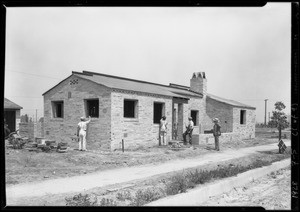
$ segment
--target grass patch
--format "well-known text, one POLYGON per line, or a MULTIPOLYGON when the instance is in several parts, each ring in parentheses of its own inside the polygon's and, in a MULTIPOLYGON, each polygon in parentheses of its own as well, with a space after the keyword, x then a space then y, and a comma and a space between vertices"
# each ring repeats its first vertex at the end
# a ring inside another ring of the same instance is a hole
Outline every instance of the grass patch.
POLYGON ((97 200, 96 198, 92 198, 90 194, 82 195, 80 192, 79 194, 69 198, 65 198, 67 207, 68 206, 96 206, 97 204, 97 200))
POLYGON ((141 206, 153 201, 154 201, 163 197, 166 196, 164 189, 161 188, 151 187, 152 188, 140 189, 135 193, 135 196, 133 200, 130 205, 135 206, 141 206))
POLYGON ((133 197, 132 196, 130 192, 131 191, 125 190, 123 191, 121 191, 116 194, 116 198, 121 201, 130 200, 132 200, 133 197))
MULTIPOLYGON (((231 164, 227 166, 208 171, 204 170, 200 170, 196 169, 196 170, 178 174, 172 177, 170 181, 166 183, 166 191, 167 195, 173 195, 185 192, 189 189, 194 188, 197 184, 202 184, 218 179, 226 178, 230 177, 235 176, 240 173, 242 173, 252 169, 259 168, 265 166, 271 165, 272 162, 259 159, 254 161, 254 162, 247 166, 237 165, 236 166, 231 164)), ((284 159, 284 154, 282 158, 273 159, 273 162, 284 159)))

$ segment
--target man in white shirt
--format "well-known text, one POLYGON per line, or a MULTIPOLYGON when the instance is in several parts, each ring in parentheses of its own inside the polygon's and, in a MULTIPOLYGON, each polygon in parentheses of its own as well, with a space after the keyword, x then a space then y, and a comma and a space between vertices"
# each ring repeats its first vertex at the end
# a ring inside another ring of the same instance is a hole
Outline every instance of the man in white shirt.
POLYGON ((186 130, 183 134, 183 137, 184 145, 188 144, 187 143, 186 139, 186 135, 189 135, 189 144, 192 145, 192 134, 194 126, 194 124, 192 120, 192 117, 187 118, 189 119, 188 126, 186 126, 186 130))
POLYGON ((166 118, 164 115, 160 121, 160 146, 161 144, 163 145, 167 145, 166 142, 167 127, 167 123, 166 118))
POLYGON ((77 130, 77 138, 79 135, 79 151, 84 151, 88 150, 86 148, 86 136, 87 124, 89 124, 91 120, 91 118, 89 115, 89 120, 87 121, 86 122, 84 117, 81 117, 80 120, 82 120, 78 123, 77 130))

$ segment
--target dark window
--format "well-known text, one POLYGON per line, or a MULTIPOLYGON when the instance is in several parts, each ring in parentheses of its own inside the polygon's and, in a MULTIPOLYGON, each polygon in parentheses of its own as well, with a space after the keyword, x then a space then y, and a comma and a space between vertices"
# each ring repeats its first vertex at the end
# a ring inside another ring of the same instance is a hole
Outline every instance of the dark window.
POLYGON ((97 117, 98 119, 99 115, 99 99, 92 99, 88 100, 84 100, 86 101, 86 116, 97 117))
POLYGON ((240 124, 246 124, 246 110, 241 110, 240 113, 240 124))
POLYGON ((159 124, 160 122, 160 120, 164 114, 164 103, 158 103, 154 102, 154 106, 153 119, 153 123, 155 123, 159 124))
POLYGON ((63 109, 63 105, 64 105, 63 101, 54 101, 56 102, 52 102, 53 116, 55 118, 63 118, 64 113, 62 112, 64 112, 63 109))
POLYGON ((198 111, 196 110, 191 110, 191 114, 192 120, 194 124, 194 126, 198 126, 198 111))
POLYGON ((136 118, 137 116, 137 100, 124 100, 124 117, 127 118, 136 118))

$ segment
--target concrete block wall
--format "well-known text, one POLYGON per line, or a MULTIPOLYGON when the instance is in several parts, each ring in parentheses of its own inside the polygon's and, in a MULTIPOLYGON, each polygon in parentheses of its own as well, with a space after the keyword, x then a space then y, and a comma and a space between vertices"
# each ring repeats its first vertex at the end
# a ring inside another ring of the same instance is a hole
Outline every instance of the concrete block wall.
POLYGON ((188 110, 187 114, 184 119, 185 123, 188 123, 188 117, 191 116, 191 110, 197 110, 198 112, 198 118, 199 122, 197 126, 194 127, 193 134, 196 134, 203 133, 203 126, 207 123, 205 123, 206 105, 206 103, 205 98, 191 98, 189 101, 188 106, 188 110))
POLYGON ((124 139, 125 148, 137 148, 140 146, 144 147, 158 145, 159 141, 159 124, 153 124, 153 114, 154 110, 153 105, 154 102, 160 102, 165 104, 165 113, 166 119, 168 123, 167 140, 171 140, 172 126, 172 98, 170 97, 133 92, 118 90, 114 90, 111 95, 111 103, 113 106, 111 109, 111 113, 112 117, 111 122, 111 139, 112 137, 111 149, 117 149, 121 148, 122 139, 124 139), (136 118, 124 118, 124 104, 124 99, 130 99, 138 101, 138 109, 136 118))
POLYGON ((47 139, 56 140, 56 142, 71 142, 71 137, 75 137, 77 130, 77 125, 80 121, 80 117, 86 117, 85 106, 85 99, 99 99, 99 118, 92 118, 87 130, 87 148, 93 144, 102 149, 110 149, 111 111, 111 90, 104 86, 99 85, 88 80, 71 75, 71 76, 49 91, 44 96, 44 135, 47 139), (64 118, 53 118, 51 101, 64 101, 64 118), (74 82, 76 83, 69 83, 74 82))
POLYGON ((207 121, 207 125, 205 126, 206 130, 210 130, 212 129, 214 124, 212 121, 213 118, 217 118, 221 121, 219 123, 221 127, 221 132, 233 132, 233 121, 234 123, 233 116, 233 107, 229 105, 215 100, 208 97, 207 98, 206 105, 207 121))
POLYGON ((255 138, 255 118, 256 118, 255 114, 255 110, 242 108, 233 108, 233 132, 236 133, 240 133, 242 139, 248 139, 255 138), (240 112, 241 110, 245 110, 246 112, 246 123, 244 124, 240 124, 240 112))
POLYGON ((20 124, 19 122, 19 133, 21 137, 28 137, 29 139, 34 140, 35 135, 35 131, 34 128, 35 130, 34 124, 33 122, 25 123, 21 122, 20 124))
POLYGON ((19 124, 21 123, 21 119, 20 110, 16 110, 15 115, 16 113, 16 124, 15 129, 18 130, 19 128, 19 124))
POLYGON ((38 123, 32 122, 27 123, 21 122, 19 124, 19 132, 20 136, 24 137, 28 137, 29 139, 34 140, 34 138, 39 137, 43 137, 43 128, 44 126, 42 122, 36 122, 38 123))
MULTIPOLYGON (((193 145, 206 144, 214 144, 214 136, 211 134, 193 134, 192 140, 193 144, 193 145)), ((242 138, 241 137, 240 133, 222 133, 220 137, 219 138, 220 144, 228 142, 238 141, 242 138)))

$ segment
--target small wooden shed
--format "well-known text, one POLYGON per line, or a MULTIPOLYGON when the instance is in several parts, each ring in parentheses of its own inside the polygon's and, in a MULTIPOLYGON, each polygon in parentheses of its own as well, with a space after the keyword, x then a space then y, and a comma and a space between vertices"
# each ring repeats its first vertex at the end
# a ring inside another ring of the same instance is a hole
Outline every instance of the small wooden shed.
POLYGON ((23 109, 22 107, 13 102, 6 98, 4 98, 4 117, 8 126, 10 132, 16 131, 17 128, 18 130, 18 126, 20 122, 20 110, 23 109))

